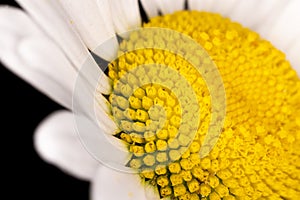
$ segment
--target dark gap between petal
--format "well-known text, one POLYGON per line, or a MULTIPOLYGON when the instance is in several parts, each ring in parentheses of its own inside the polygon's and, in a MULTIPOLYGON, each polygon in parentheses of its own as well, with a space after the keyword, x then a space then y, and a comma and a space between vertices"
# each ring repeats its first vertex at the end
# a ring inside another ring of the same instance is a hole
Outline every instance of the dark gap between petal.
POLYGON ((119 35, 116 33, 117 40, 120 45, 122 43, 124 39, 119 35))
POLYGON ((94 53, 95 52, 90 51, 90 52, 92 56, 96 62, 99 68, 107 75, 108 75, 108 65, 110 62, 102 58, 94 53))
POLYGON ((189 7, 188 0, 185 0, 184 5, 184 10, 189 10, 189 7))
POLYGON ((164 15, 163 14, 161 10, 158 10, 158 15, 160 16, 164 15))
POLYGON ((139 0, 138 3, 140 13, 142 21, 142 23, 148 23, 149 21, 149 19, 145 11, 143 6, 142 5, 141 1, 139 0))

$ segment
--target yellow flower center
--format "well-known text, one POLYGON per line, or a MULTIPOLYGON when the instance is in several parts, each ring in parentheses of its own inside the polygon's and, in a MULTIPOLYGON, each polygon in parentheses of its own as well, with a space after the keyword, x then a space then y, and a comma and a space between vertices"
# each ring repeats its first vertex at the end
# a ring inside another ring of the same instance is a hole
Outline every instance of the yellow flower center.
MULTIPOLYGON (((183 200, 211 199, 297 199, 300 195, 300 81, 296 73, 291 67, 284 54, 275 48, 267 41, 260 38, 258 34, 217 14, 192 11, 182 11, 172 14, 153 18, 143 27, 157 27, 173 29, 189 36, 199 43, 208 53, 216 65, 223 80, 226 96, 226 116, 225 123, 218 141, 208 155, 202 158, 199 153, 213 117, 211 93, 204 79, 192 65, 183 58, 171 52, 160 49, 140 49, 123 54, 109 65, 108 75, 113 81, 114 92, 109 97, 113 117, 121 131, 115 135, 126 143, 132 155, 128 166, 139 171, 141 178, 158 189, 160 196, 183 200), (181 96, 181 91, 194 91, 196 104, 192 103, 193 95, 181 96), (160 65, 159 69, 150 66, 141 68, 138 66, 153 63, 160 65), (149 82, 148 78, 154 78, 157 84, 140 84, 149 82), (179 76, 184 77, 187 82, 182 82, 179 76), (179 89, 172 91, 170 87, 179 89)), ((137 45, 145 35, 131 34, 129 38, 121 43, 120 50, 137 45)), ((168 45, 181 46, 180 42, 175 40, 171 43, 153 38, 152 42, 160 44, 163 49, 168 45)))

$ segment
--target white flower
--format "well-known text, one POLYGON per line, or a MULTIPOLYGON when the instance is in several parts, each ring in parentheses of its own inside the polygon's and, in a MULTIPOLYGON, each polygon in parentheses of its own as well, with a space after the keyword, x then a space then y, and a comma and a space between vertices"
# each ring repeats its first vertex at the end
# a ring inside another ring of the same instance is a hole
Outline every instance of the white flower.
MULTIPOLYGON (((102 199, 158 199, 151 193, 147 193, 141 186, 139 177, 136 175, 121 173, 100 164, 83 148, 76 134, 72 111, 72 94, 78 72, 89 54, 88 48, 93 50, 116 33, 120 33, 141 26, 141 18, 137 0, 32 0, 16 0, 27 12, 15 8, 5 7, 0 7, 0 59, 7 67, 58 103, 66 107, 70 111, 60 111, 51 115, 40 124, 35 135, 35 143, 37 150, 44 159, 78 178, 92 182, 91 198, 95 200, 102 199)), ((269 40, 278 48, 287 54, 288 59, 300 74, 300 61, 299 57, 300 47, 300 11, 300 0, 253 0, 249 1, 243 0, 225 0, 220 2, 216 0, 188 0, 189 9, 217 12, 250 28, 269 40)), ((157 16, 160 11, 164 14, 184 9, 184 0, 141 0, 143 7, 149 17, 157 16)), ((110 86, 107 77, 103 74, 101 92, 109 93, 110 86)), ((108 59, 112 54, 106 48, 95 52, 100 56, 108 59)), ((109 120, 102 114, 103 120, 109 120)))

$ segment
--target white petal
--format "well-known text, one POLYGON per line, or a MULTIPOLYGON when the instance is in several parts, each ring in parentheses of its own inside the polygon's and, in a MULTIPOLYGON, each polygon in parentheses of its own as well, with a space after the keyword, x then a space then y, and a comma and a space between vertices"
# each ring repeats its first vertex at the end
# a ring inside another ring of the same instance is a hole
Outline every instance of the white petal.
POLYGON ((299 54, 300 50, 300 41, 299 39, 292 45, 291 46, 287 52, 287 58, 291 63, 291 64, 296 71, 297 71, 299 78, 300 76, 300 58, 299 54))
MULTIPOLYGON (((254 10, 261 10, 265 11, 267 7, 268 8, 271 7, 270 4, 268 6, 262 5, 261 1, 257 0, 254 0, 250 1, 243 1, 235 2, 234 5, 231 9, 232 10, 225 15, 229 16, 231 20, 240 22, 241 23, 245 26, 249 27, 252 23, 256 22, 258 22, 254 20, 257 19, 259 15, 260 14, 256 15, 256 11, 254 14, 254 10)), ((275 2, 277 0, 273 1, 275 2)))
POLYGON ((198 10, 205 11, 216 12, 225 16, 230 12, 231 12, 234 7, 238 2, 239 4, 240 0, 226 0, 226 2, 221 2, 218 0, 188 0, 189 9, 192 10, 198 10))
POLYGON ((102 95, 101 96, 100 92, 96 91, 95 94, 96 92, 95 97, 95 101, 96 99, 95 103, 98 104, 105 113, 110 113, 110 104, 108 100, 102 95))
MULTIPOLYGON (((110 112, 110 108, 108 103, 104 99, 101 93, 95 93, 95 88, 90 86, 81 76, 77 80, 73 95, 73 112, 78 115, 82 115, 87 117, 93 121, 97 122, 100 127, 100 129, 106 133, 111 135, 116 133, 117 127, 113 120, 109 117, 110 112)), ((92 130, 95 132, 99 132, 98 127, 91 127, 90 134, 92 134, 92 130)), ((82 131, 85 131, 86 127, 83 127, 82 131)))
POLYGON ((164 14, 168 14, 172 13, 176 11, 183 10, 184 8, 184 6, 185 0, 154 0, 154 1, 157 5, 159 10, 164 14))
POLYGON ((66 22, 66 16, 63 10, 59 4, 55 1, 41 0, 17 0, 18 3, 26 10, 46 33, 56 42, 57 42, 77 68, 80 68, 83 63, 86 59, 88 53, 86 48, 82 44, 79 39, 79 38, 71 28, 70 23, 71 25, 72 21, 66 22))
MULTIPOLYGON (((139 10, 138 1, 139 0, 109 0, 111 10, 111 14, 115 28, 116 32, 119 33, 123 33, 133 29, 135 29, 141 26, 141 18, 139 10)), ((99 0, 97 1, 101 1, 103 0, 99 0)))
POLYGON ((75 118, 77 131, 84 145, 93 156, 98 160, 104 164, 127 171, 129 169, 125 166, 128 160, 129 154, 128 150, 124 143, 124 142, 111 135, 116 133, 117 127, 113 120, 111 118, 108 113, 108 107, 104 108, 107 104, 97 91, 95 94, 96 89, 91 87, 80 77, 79 78, 74 89, 73 107, 73 111, 75 114, 75 118))
POLYGON ((12 8, 6 8, 2 7, 0 10, 0 57, 1 61, 15 73, 49 96, 54 100, 66 107, 71 109, 72 101, 72 92, 76 77, 75 71, 72 66, 58 47, 44 35, 25 13, 20 10, 12 8))
POLYGON ((90 77, 91 74, 101 76, 103 80, 103 85, 102 92, 107 94, 110 90, 109 80, 107 76, 100 70, 95 62, 90 61, 90 55, 87 48, 84 44, 80 39, 73 27, 71 26, 72 22, 61 7, 61 6, 57 1, 39 0, 17 0, 18 3, 29 12, 29 13, 34 19, 41 27, 62 49, 74 67, 77 71, 81 70, 82 66, 88 63, 91 69, 91 73, 85 75, 87 82, 94 77, 90 77))
POLYGON ((96 0, 64 0, 59 2, 62 6, 72 21, 72 23, 79 34, 87 46, 94 52, 103 42, 113 38, 114 40, 112 44, 113 45, 112 52, 107 52, 107 49, 102 49, 102 51, 97 50, 96 54, 107 60, 113 59, 116 55, 118 44, 116 39, 112 20, 109 8, 109 4, 105 1, 101 1, 102 4, 98 6, 96 0))
MULTIPOLYGON (((194 10, 211 11, 210 9, 211 9, 213 4, 216 4, 217 3, 213 0, 190 0, 188 1, 189 9, 194 10)), ((228 4, 226 3, 228 2, 224 3, 224 4, 228 4)), ((221 2, 220 4, 222 4, 221 2)), ((217 5, 213 5, 215 6, 217 5)))
POLYGON ((95 102, 94 109, 96 117, 98 120, 99 126, 102 127, 105 132, 112 135, 116 133, 118 129, 115 122, 112 119, 108 114, 109 113, 107 104, 103 97, 98 97, 97 101, 95 102))
MULTIPOLYGON (((231 19, 240 23, 244 26, 248 27, 256 31, 261 34, 264 38, 268 38, 267 35, 270 31, 274 24, 278 19, 281 14, 289 3, 288 1, 274 0, 267 0, 263 1, 257 0, 251 1, 241 1, 233 2, 231 8, 226 12, 220 12, 225 16, 229 17, 231 19)), ((222 5, 219 6, 222 7, 222 5)))
POLYGON ((253 12, 257 13, 257 16, 253 18, 252 23, 251 21, 251 17, 250 19, 248 18, 249 22, 254 24, 253 27, 251 25, 250 28, 252 28, 259 33, 260 33, 262 37, 269 39, 268 35, 276 22, 284 11, 287 6, 289 3, 289 1, 273 0, 267 0, 265 1, 260 1, 259 6, 258 8, 253 10, 253 12))
POLYGON ((116 125, 109 116, 110 112, 110 105, 104 98, 101 93, 101 88, 103 88, 102 84, 104 81, 100 74, 97 72, 100 70, 94 68, 93 62, 95 62, 92 58, 87 60, 87 61, 83 66, 77 78, 75 86, 73 92, 73 112, 77 114, 86 116, 95 121, 100 125, 102 130, 106 133, 113 134, 117 129, 116 125), (88 82, 86 77, 89 77, 88 82))
POLYGON ((126 167, 126 162, 127 164, 130 156, 128 150, 126 146, 122 141, 112 135, 111 136, 112 132, 107 131, 109 124, 114 122, 110 118, 108 122, 100 116, 94 116, 98 114, 92 111, 86 114, 79 108, 79 110, 74 110, 75 114, 75 120, 77 132, 82 142, 88 151, 98 160, 103 164, 107 166, 110 166, 116 169, 127 171, 131 168, 126 167))
POLYGON ((141 3, 146 13, 149 18, 157 16, 159 14, 159 10, 157 5, 152 1, 146 0, 140 0, 141 3))
MULTIPOLYGON (((92 46, 99 45, 99 38, 105 40, 115 35, 112 22, 109 11, 109 6, 102 4, 101 11, 98 8, 97 2, 94 0, 83 0, 85 1, 79 0, 75 1, 71 0, 65 0, 63 1, 59 1, 66 13, 68 14, 72 21, 72 24, 75 24, 77 29, 84 40, 87 41, 87 44, 92 46)), ((100 9, 100 4, 99 7, 100 9)), ((95 48, 90 48, 93 49, 95 48)))
POLYGON ((64 111, 58 111, 47 118, 40 124, 36 131, 35 136, 35 146, 40 156, 48 162, 57 166, 68 173, 78 178, 85 180, 90 180, 95 174, 99 164, 87 151, 82 145, 79 140, 79 138, 75 131, 74 118, 72 113, 64 111))
POLYGON ((113 200, 117 199, 128 200, 146 200, 145 192, 139 176, 135 174, 123 173, 103 166, 99 168, 99 169, 96 175, 93 180, 91 191, 91 200, 113 200))
POLYGON ((184 8, 185 0, 155 0, 151 1, 147 0, 141 0, 142 5, 145 10, 148 17, 154 17, 158 15, 160 11, 163 14, 170 14, 176 11, 183 10, 184 8))
POLYGON ((145 195, 147 200, 159 200, 157 199, 164 200, 169 200, 169 198, 165 198, 161 199, 158 191, 157 187, 153 187, 155 186, 148 184, 144 186, 145 195))
POLYGON ((267 33, 267 38, 271 40, 278 47, 283 50, 288 50, 290 46, 292 46, 295 42, 295 41, 299 40, 300 32, 300 1, 298 0, 291 0, 282 12, 280 13, 278 18, 274 24, 270 29, 268 35, 267 33))

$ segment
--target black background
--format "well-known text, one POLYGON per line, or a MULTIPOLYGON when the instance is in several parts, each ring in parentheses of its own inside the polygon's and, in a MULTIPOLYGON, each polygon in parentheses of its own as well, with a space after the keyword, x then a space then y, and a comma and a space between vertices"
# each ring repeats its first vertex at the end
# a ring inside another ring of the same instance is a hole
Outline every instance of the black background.
MULTIPOLYGON (((1 163, 1 196, 9 199, 52 200, 61 200, 66 199, 79 200, 88 199, 88 195, 89 183, 78 180, 65 174, 55 167, 46 163, 38 156, 33 147, 33 132, 40 121, 52 112, 63 108, 38 91, 6 69, 0 64, 1 118, 1 163)), ((2 0, 0 4, 4 4, 18 6, 13 2, 4 3, 2 0)))

